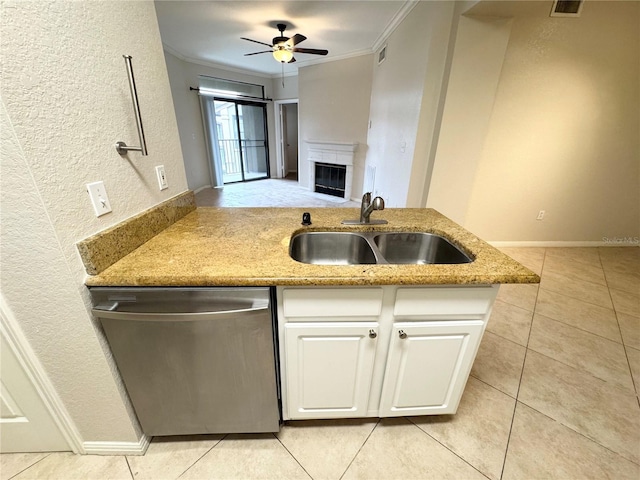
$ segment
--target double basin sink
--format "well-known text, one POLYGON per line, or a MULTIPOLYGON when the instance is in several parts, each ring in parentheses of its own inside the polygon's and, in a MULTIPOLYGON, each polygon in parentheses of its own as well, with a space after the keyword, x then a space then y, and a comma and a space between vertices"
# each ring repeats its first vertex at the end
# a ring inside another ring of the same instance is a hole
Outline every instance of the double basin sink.
POLYGON ((299 233, 291 238, 289 251, 290 255, 296 261, 309 264, 326 265, 396 264, 458 264, 469 263, 474 260, 444 237, 434 234, 422 232, 372 232, 312 231, 299 233))

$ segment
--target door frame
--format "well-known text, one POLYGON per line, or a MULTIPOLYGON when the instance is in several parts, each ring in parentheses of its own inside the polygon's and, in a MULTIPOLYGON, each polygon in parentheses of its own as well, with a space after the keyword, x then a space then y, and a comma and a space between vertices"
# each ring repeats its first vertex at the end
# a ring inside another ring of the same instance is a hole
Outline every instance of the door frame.
MULTIPOLYGON (((296 98, 294 99, 274 100, 275 125, 276 147, 276 175, 271 178, 284 178, 286 175, 284 158, 285 160, 285 153, 284 136, 285 138, 283 115, 283 105, 290 104, 299 104, 299 100, 296 98)), ((299 120, 300 116, 298 110, 298 133, 299 131, 299 120)), ((299 170, 300 156, 298 154, 298 172, 299 170)))
POLYGON ((78 454, 86 453, 80 433, 71 418, 55 390, 39 360, 32 349, 13 314, 6 303, 4 297, 0 295, 0 332, 4 337, 39 396, 72 452, 78 454))

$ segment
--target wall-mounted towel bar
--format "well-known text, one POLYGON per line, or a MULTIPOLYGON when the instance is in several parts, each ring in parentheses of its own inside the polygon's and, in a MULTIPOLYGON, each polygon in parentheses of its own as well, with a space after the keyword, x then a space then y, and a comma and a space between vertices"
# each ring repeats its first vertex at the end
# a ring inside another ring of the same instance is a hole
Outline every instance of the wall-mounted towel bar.
POLYGON ((127 70, 131 95, 140 143, 140 147, 131 146, 127 146, 126 143, 121 141, 117 142, 115 146, 117 151, 121 155, 126 155, 130 151, 140 151, 143 156, 148 156, 142 123, 136 88, 131 61, 132 57, 127 55, 123 55, 127 70))

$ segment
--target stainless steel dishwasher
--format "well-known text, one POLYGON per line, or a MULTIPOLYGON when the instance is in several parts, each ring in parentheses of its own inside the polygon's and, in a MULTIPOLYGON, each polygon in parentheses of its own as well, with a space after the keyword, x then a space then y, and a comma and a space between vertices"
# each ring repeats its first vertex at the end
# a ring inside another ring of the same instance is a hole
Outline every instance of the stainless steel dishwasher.
POLYGON ((101 322, 116 363, 144 432, 152 436, 215 433, 241 433, 274 432, 279 431, 280 413, 271 289, 267 288, 127 288, 93 287, 90 291, 94 307, 92 312, 101 322))

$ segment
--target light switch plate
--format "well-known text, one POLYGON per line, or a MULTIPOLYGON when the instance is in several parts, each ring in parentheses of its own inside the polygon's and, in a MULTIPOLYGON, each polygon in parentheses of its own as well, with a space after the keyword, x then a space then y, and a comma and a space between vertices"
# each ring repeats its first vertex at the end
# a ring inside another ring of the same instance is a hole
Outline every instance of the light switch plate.
POLYGON ((98 181, 86 185, 96 216, 99 217, 103 215, 112 211, 103 181, 98 181))
POLYGON ((158 182, 160 190, 163 190, 168 188, 168 184, 163 164, 155 167, 158 180, 158 182))

